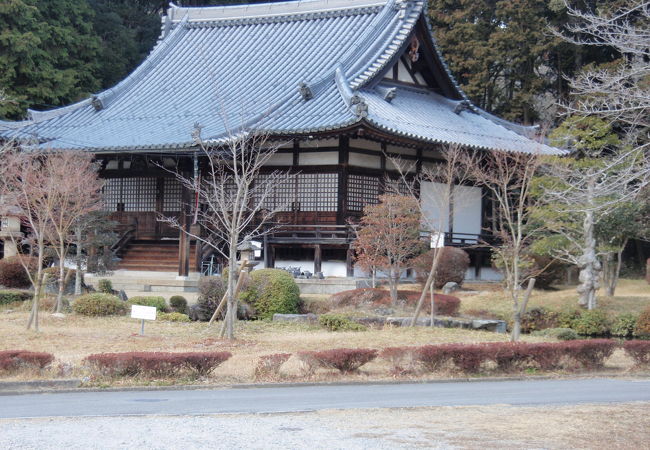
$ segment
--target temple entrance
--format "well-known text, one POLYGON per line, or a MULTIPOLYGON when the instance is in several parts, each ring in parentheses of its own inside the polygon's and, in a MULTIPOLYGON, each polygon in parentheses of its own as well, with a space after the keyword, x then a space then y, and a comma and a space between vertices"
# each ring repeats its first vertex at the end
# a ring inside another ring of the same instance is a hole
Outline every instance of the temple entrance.
POLYGON ((162 217, 173 217, 180 220, 182 201, 182 184, 174 177, 130 177, 128 178, 108 178, 103 190, 104 210, 111 212, 111 218, 119 223, 122 228, 135 227, 135 239, 152 240, 157 240, 165 238, 178 238, 179 231, 172 226, 159 220, 162 217))

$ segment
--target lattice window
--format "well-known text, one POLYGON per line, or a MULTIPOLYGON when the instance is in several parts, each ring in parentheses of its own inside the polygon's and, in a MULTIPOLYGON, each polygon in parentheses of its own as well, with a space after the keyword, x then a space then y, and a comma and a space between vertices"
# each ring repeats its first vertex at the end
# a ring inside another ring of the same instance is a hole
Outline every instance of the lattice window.
POLYGON ((106 211, 118 211, 118 204, 121 203, 121 190, 122 186, 121 179, 106 179, 102 190, 103 202, 103 209, 106 211))
POLYGON ((107 179, 103 190, 104 206, 106 211, 156 211, 157 185, 157 179, 152 177, 140 177, 138 178, 119 178, 107 179))
POLYGON ((174 178, 165 178, 163 188, 163 211, 168 212, 180 212, 182 208, 182 185, 178 179, 174 178))
POLYGON ((379 178, 371 176, 350 174, 348 178, 348 183, 347 208, 351 211, 362 211, 365 205, 378 203, 379 189, 379 178))
POLYGON ((315 173, 313 174, 298 174, 298 183, 297 200, 299 203, 301 211, 338 211, 338 173, 315 173))
POLYGON ((389 180, 385 181, 385 190, 386 194, 401 195, 410 195, 410 191, 409 188, 403 180, 399 179, 400 180, 389 180))

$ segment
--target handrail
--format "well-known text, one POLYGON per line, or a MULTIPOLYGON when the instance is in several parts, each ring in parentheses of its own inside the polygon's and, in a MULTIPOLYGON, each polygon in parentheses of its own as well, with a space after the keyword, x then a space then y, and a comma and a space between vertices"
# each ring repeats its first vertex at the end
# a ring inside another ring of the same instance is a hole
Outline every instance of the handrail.
POLYGON ((132 224, 122 234, 116 243, 111 246, 111 250, 116 254, 122 253, 122 251, 129 243, 133 238, 135 234, 136 229, 136 225, 132 224))

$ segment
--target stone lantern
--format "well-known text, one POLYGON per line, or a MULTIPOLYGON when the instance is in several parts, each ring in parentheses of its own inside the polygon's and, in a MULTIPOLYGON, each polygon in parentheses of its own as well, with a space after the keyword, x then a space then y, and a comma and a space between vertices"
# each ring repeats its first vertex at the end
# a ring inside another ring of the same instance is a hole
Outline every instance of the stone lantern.
POLYGON ((23 238, 23 233, 20 232, 21 228, 20 211, 15 208, 6 208, 1 211, 0 222, 0 237, 4 242, 4 257, 14 256, 18 254, 18 250, 16 242, 23 238))
POLYGON ((246 239, 236 248, 240 253, 240 262, 248 261, 247 268, 249 272, 259 263, 254 261, 255 257, 255 250, 257 250, 250 239, 246 239))

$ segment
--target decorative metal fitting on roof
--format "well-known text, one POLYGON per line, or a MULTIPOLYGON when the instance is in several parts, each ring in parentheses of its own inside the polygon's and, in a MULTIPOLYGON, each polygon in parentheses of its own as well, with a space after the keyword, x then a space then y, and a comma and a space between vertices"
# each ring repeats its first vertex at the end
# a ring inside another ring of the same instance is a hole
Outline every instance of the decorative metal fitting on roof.
POLYGON ((99 111, 103 109, 104 107, 102 100, 98 97, 96 96, 92 96, 91 101, 91 103, 95 111, 99 111))
POLYGON ((389 103, 391 103, 393 99, 397 96, 397 88, 394 87, 392 88, 387 89, 384 95, 384 100, 385 100, 389 103))
POLYGON ((311 89, 306 83, 302 82, 300 83, 299 84, 299 91, 301 95, 305 101, 309 100, 313 98, 313 93, 311 89))
POLYGON ((454 109, 454 113, 456 114, 460 114, 461 112, 466 110, 470 110, 471 106, 470 102, 466 100, 463 100, 458 103, 454 109))

